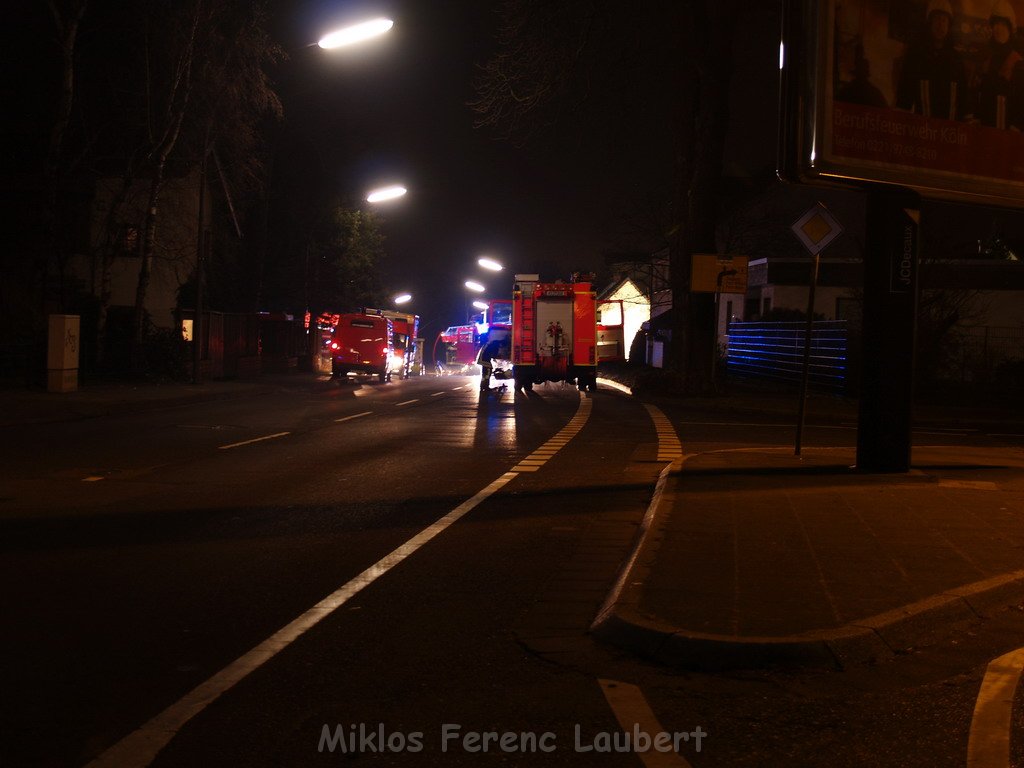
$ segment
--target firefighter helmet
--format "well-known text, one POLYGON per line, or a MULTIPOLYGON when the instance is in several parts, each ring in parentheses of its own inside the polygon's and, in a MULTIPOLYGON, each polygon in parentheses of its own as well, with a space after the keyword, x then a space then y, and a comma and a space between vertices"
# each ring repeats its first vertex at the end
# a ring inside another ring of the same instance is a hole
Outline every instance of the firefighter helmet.
POLYGON ((990 14, 990 23, 993 24, 998 21, 1002 21, 1008 25, 1012 34, 1016 29, 1016 17, 1014 9, 1008 0, 996 0, 994 5, 990 14))

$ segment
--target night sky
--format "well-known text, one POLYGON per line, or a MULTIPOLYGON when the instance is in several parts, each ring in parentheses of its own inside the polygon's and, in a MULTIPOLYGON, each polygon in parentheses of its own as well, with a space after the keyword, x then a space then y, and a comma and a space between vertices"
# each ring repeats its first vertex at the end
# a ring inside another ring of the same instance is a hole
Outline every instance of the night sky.
MULTIPOLYGON (((308 0, 283 7, 279 19, 292 60, 285 85, 285 108, 289 125, 319 147, 325 163, 336 169, 338 185, 353 195, 380 182, 401 181, 410 189, 407 197, 383 210, 389 255, 384 278, 390 289, 411 291, 416 297, 412 305, 429 327, 461 322, 466 293, 462 280, 483 275, 476 265, 477 255, 491 254, 507 265, 504 273, 484 279, 493 296, 510 294, 513 272, 538 272, 545 279, 565 278, 573 271, 599 271, 605 252, 642 251, 652 244, 622 234, 621 200, 636 194, 663 170, 664 127, 655 116, 640 116, 631 137, 612 154, 586 125, 564 126, 521 148, 474 127, 472 79, 493 48, 496 17, 489 3, 467 0, 428 3, 402 0, 368 6, 363 15, 389 15, 396 23, 389 35, 356 48, 332 52, 302 47, 317 39, 320 30, 361 16, 359 5, 308 0)), ((769 69, 778 48, 773 35, 762 35, 760 40, 744 42, 750 54, 739 65, 738 93, 742 99, 759 92, 765 109, 774 109, 775 74, 769 69)), ((773 112, 755 123, 739 123, 730 170, 770 169, 774 153, 775 130, 773 112)))
MULTIPOLYGON (((484 276, 475 261, 480 254, 492 255, 507 265, 504 274, 485 277, 491 297, 509 296, 514 272, 536 272, 546 279, 564 278, 574 271, 600 271, 607 253, 651 253, 662 244, 625 230, 624 215, 637 198, 660 195, 659 180, 664 180, 669 127, 657 98, 627 121, 623 139, 611 145, 601 119, 564 124, 527 147, 517 147, 473 126, 473 78, 494 48, 495 4, 478 0, 277 0, 273 5, 273 32, 291 56, 275 75, 285 108, 285 137, 298 143, 318 183, 356 204, 367 190, 385 182, 401 182, 410 189, 407 197, 382 209, 388 256, 382 271, 386 289, 414 293, 411 310, 421 314, 429 335, 464 318, 467 294, 461 283, 467 278, 484 276), (396 24, 387 35, 354 48, 328 52, 314 46, 322 32, 372 16, 389 16, 396 24)), ((769 177, 774 166, 777 118, 778 7, 769 2, 746 13, 737 34, 731 124, 726 146, 725 172, 732 177, 769 177)), ((929 220, 946 229, 936 239, 941 242, 969 242, 996 232, 1024 241, 1024 219, 1019 212, 995 211, 943 204, 929 220)), ((43 54, 27 42, 46 32, 44 27, 18 36, 24 47, 9 46, 6 52, 15 62, 43 54)), ((12 65, 5 69, 9 78, 21 78, 26 68, 12 65)), ((45 114, 47 110, 22 103, 23 114, 45 114)), ((22 97, 43 99, 49 94, 19 89, 22 97)), ((45 15, 24 13, 38 26, 46 27, 45 15)), ((20 150, 9 144, 4 152, 12 157, 20 150)), ((826 199, 836 200, 836 193, 822 193, 826 199)), ((31 71, 52 75, 33 65, 31 71)), ((817 192, 803 191, 811 201, 817 192)))

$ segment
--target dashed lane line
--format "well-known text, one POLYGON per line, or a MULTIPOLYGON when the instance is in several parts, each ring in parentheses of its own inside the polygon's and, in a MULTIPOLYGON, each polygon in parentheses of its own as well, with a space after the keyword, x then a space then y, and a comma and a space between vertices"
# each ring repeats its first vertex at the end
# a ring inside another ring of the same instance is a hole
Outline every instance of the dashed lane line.
POLYGON ((286 431, 247 440, 217 447, 221 450, 225 450, 273 439, 285 436, 292 433, 286 431))
POLYGON ((374 412, 371 411, 367 411, 356 414, 336 419, 335 420, 336 423, 344 422, 370 415, 374 412))
POLYGON ((1007 768, 1010 764, 1010 736, 1014 695, 1024 668, 1024 648, 1020 648, 995 659, 989 663, 978 694, 971 725, 968 744, 967 768, 1007 768))
POLYGON ((415 398, 405 401, 403 401, 398 403, 397 402, 395 407, 399 407, 413 403, 418 402, 419 398, 415 398))
POLYGON ((577 413, 566 426, 539 448, 522 460, 513 468, 513 472, 532 472, 537 471, 562 447, 577 434, 587 422, 592 406, 592 400, 587 397, 581 397, 577 413))
MULTIPOLYGON (((187 694, 162 712, 106 750, 88 764, 86 768, 143 768, 151 764, 158 754, 180 731, 187 723, 226 692, 374 582, 412 555, 518 476, 518 471, 507 471, 476 494, 371 566, 187 694)), ((590 411, 590 401, 584 398, 571 422, 574 435, 585 423, 590 411)))
POLYGON ((674 427, 671 422, 657 406, 645 403, 644 406, 647 410, 654 424, 658 439, 658 446, 657 461, 677 462, 681 460, 683 456, 682 446, 674 427))

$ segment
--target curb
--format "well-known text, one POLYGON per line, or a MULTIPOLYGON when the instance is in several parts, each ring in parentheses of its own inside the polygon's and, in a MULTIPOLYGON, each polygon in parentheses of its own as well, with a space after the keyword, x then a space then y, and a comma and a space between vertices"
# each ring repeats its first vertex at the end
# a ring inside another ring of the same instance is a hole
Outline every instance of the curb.
POLYGON ((599 640, 678 670, 710 671, 777 666, 841 668, 870 663, 904 653, 940 627, 976 621, 1024 600, 1024 569, 952 589, 837 628, 776 637, 745 637, 702 633, 671 626, 638 610, 643 585, 661 546, 660 525, 671 510, 674 494, 666 487, 670 475, 678 475, 688 455, 662 469, 650 503, 639 528, 632 550, 589 630, 599 640))

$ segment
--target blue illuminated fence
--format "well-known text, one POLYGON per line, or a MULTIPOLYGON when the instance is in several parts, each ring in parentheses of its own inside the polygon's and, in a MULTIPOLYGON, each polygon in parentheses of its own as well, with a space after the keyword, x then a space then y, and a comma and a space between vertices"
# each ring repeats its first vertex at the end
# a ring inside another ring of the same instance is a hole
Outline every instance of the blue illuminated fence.
MULTIPOLYGON (((729 327, 727 354, 728 371, 731 376, 753 379, 763 379, 798 384, 802 376, 806 328, 806 322, 774 322, 732 322, 729 327)), ((817 321, 812 324, 809 381, 813 387, 834 391, 844 391, 847 383, 848 346, 847 321, 817 321)))

